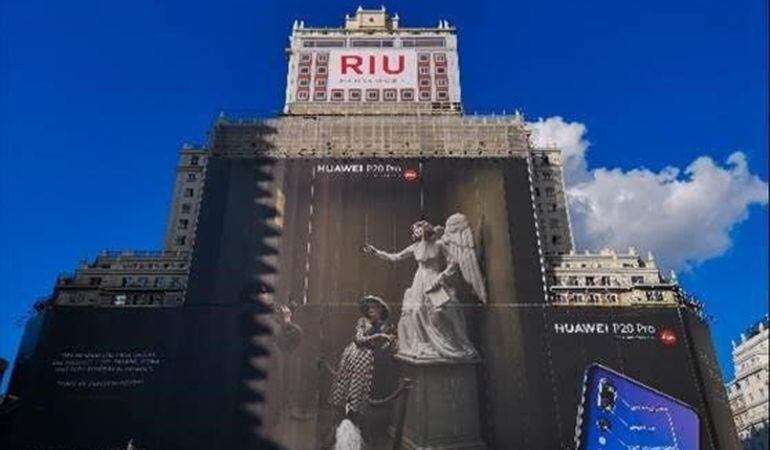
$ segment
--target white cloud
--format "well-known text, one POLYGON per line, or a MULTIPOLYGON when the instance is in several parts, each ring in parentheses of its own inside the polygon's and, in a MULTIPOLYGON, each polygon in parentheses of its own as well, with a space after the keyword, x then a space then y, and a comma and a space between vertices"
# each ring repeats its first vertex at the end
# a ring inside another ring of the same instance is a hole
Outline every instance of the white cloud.
POLYGON ((620 250, 633 246, 643 251, 651 250, 665 267, 678 270, 724 254, 732 244, 730 233, 734 226, 747 218, 751 205, 766 205, 768 201, 768 184, 750 172, 745 155, 735 151, 722 166, 706 155, 699 157, 683 170, 673 167, 667 167, 658 172, 642 168, 626 169, 588 168, 586 154, 589 144, 585 138, 586 126, 577 122, 566 122, 560 117, 552 117, 529 124, 533 131, 532 140, 534 146, 555 145, 562 148, 573 231, 578 249, 597 249, 611 247, 620 250))

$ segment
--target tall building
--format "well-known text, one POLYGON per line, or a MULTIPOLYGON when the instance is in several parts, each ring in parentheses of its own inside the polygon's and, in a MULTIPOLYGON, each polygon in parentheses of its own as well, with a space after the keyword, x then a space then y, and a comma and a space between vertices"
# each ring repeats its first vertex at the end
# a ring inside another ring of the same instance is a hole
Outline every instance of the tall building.
POLYGON ((459 114, 461 110, 456 30, 445 21, 439 21, 438 26, 413 28, 401 26, 398 15, 390 16, 385 9, 370 10, 359 7, 354 16, 346 16, 343 28, 306 27, 303 21, 295 22, 290 38, 289 59, 284 112, 288 114, 359 114, 448 113, 459 114), (418 50, 400 53, 399 49, 418 50))
POLYGON ((200 202, 204 181, 207 152, 206 147, 197 147, 186 144, 181 147, 177 166, 172 199, 169 211, 164 242, 164 250, 175 252, 190 252, 193 247, 195 234, 194 232, 199 210, 200 202))
POLYGON ((739 342, 733 341, 733 361, 735 372, 735 378, 727 384, 728 396, 733 413, 738 434, 745 450, 759 450, 768 448, 768 428, 770 415, 768 397, 769 349, 768 318, 766 317, 741 334, 739 342))
POLYGON ((572 236, 560 149, 532 147, 523 115, 463 115, 456 28, 443 19, 434 27, 409 27, 383 9, 359 9, 337 28, 310 27, 298 20, 290 30, 284 112, 279 117, 249 117, 225 113, 216 118, 205 147, 182 147, 162 252, 105 252, 56 284, 53 305, 29 321, 11 385, 13 394, 26 406, 15 423, 20 448, 102 448, 132 445, 150 449, 203 448, 254 448, 254 430, 285 447, 303 450, 329 447, 339 417, 347 414, 363 431, 368 448, 507 449, 588 448, 619 438, 647 448, 736 449, 735 432, 706 322, 682 297, 675 277, 663 277, 652 255, 643 258, 634 250, 579 253, 572 236), (627 429, 606 412, 625 405, 638 428, 627 429), (653 401, 676 412, 667 419, 648 407, 653 401), (274 336, 264 341, 257 336, 269 330, 274 336))

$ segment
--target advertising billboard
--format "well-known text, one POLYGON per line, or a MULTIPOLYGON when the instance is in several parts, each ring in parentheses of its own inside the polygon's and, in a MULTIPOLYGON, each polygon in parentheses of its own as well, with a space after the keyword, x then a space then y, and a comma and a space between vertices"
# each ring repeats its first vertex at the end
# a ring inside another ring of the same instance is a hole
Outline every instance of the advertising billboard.
MULTIPOLYGON (((706 339, 693 344, 690 334, 693 321, 707 329, 692 312, 674 307, 593 307, 551 306, 546 302, 527 158, 460 158, 311 158, 278 160, 272 174, 282 234, 275 262, 280 271, 271 297, 280 326, 268 346, 274 349, 268 367, 263 433, 286 448, 332 448, 335 443, 365 442, 371 448, 617 448, 621 441, 632 448, 736 449, 726 404, 712 401, 725 395, 716 384, 705 384, 696 353, 712 351, 706 339), (629 409, 621 415, 588 407, 596 390, 611 382, 629 409)), ((227 209, 215 234, 234 237, 240 232, 231 189, 227 209)), ((230 176, 247 160, 228 160, 230 176)), ((232 245, 233 261, 244 260, 243 250, 232 245)), ((227 254, 219 253, 218 261, 229 260, 227 254)), ((231 276, 228 283, 245 284, 231 276)))
POLYGON ((253 429, 283 448, 308 450, 363 445, 370 449, 415 448, 510 449, 606 449, 615 448, 709 450, 739 448, 706 325, 689 310, 667 307, 552 306, 547 303, 528 158, 281 158, 268 171, 257 157, 213 154, 209 160, 185 305, 178 309, 119 311, 57 310, 47 316, 36 351, 14 387, 27 401, 17 433, 26 448, 116 448, 130 441, 144 449, 207 448, 255 448, 253 429), (264 396, 258 418, 246 413, 264 396), (254 301, 257 297, 269 303, 268 311, 254 301))

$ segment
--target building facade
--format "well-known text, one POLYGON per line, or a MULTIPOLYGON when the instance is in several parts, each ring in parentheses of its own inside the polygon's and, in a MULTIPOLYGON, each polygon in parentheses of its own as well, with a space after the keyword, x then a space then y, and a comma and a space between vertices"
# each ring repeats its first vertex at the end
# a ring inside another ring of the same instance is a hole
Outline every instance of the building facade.
POLYGON ((768 397, 769 366, 768 317, 764 319, 751 327, 741 334, 740 342, 733 341, 733 361, 735 372, 735 378, 726 385, 729 399, 739 437, 745 450, 759 450, 768 448, 768 423, 770 415, 768 397))
POLYGON ((96 307, 169 307, 182 305, 189 268, 189 252, 183 251, 132 251, 114 252, 104 251, 97 256, 94 261, 81 264, 73 274, 60 275, 56 282, 51 300, 55 305, 67 307, 79 306, 96 307))
MULTIPOLYGON (((522 114, 475 116, 462 114, 456 29, 441 19, 436 27, 405 27, 396 14, 360 8, 338 28, 310 27, 296 21, 289 40, 284 113, 270 118, 220 114, 205 146, 181 148, 162 252, 105 252, 57 282, 51 306, 29 321, 11 389, 26 405, 16 424, 18 448, 120 448, 128 443, 147 449, 264 448, 263 435, 287 449, 331 448, 337 413, 354 411, 363 424, 367 448, 507 449, 582 448, 588 434, 605 440, 615 438, 588 416, 588 389, 608 389, 608 374, 591 378, 600 365, 623 387, 678 408, 677 425, 664 426, 660 416, 634 418, 662 431, 651 437, 631 436, 650 448, 736 448, 737 441, 706 321, 682 304, 676 279, 662 277, 653 256, 640 257, 636 250, 578 253, 572 236, 560 149, 534 148, 522 114), (390 316, 397 338, 410 347, 361 349, 359 340, 386 338, 391 324, 375 323, 365 303, 371 294, 381 298, 381 317, 390 316), (357 392, 354 406, 346 395, 332 395, 346 376, 357 392), (282 345, 280 335, 289 320, 296 326, 292 346, 282 345), (322 362, 338 365, 329 374, 322 362)), ((648 412, 647 402, 621 392, 635 411, 648 412)))
POLYGON ((642 258, 634 248, 630 248, 627 253, 619 253, 611 249, 606 249, 597 253, 585 252, 580 254, 572 253, 546 256, 550 300, 554 303, 567 305, 636 306, 655 306, 676 305, 678 298, 678 286, 674 275, 667 279, 662 276, 652 255, 642 258))

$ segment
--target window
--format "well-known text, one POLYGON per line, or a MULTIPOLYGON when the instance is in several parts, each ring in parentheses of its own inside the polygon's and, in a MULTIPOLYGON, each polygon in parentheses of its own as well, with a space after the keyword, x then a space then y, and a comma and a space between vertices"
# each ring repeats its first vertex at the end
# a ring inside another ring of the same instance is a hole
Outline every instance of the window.
POLYGON ((414 98, 414 91, 411 89, 402 89, 401 92, 401 100, 412 101, 414 98))
POLYGON ((593 276, 587 276, 585 280, 586 284, 586 286, 595 286, 595 280, 593 276))
POLYGON ((617 303, 618 299, 617 294, 608 294, 607 297, 608 302, 611 303, 617 303))
POLYGON ((429 75, 430 73, 430 68, 427 66, 420 66, 419 69, 419 74, 422 75, 429 75))
POLYGON ((299 90, 297 94, 297 99, 301 101, 305 101, 308 100, 309 96, 309 92, 306 90, 299 90))
POLYGON ((448 80, 445 78, 441 78, 437 77, 436 80, 436 85, 439 87, 446 87, 448 84, 448 80))
POLYGON ((184 191, 184 197, 185 197, 189 198, 194 196, 194 189, 192 188, 186 188, 184 191))
POLYGON ((420 100, 424 101, 428 101, 431 100, 431 92, 428 90, 421 90, 420 93, 420 100))
POLYGON ((348 92, 348 99, 352 101, 360 101, 362 97, 362 93, 360 89, 350 89, 348 92))
POLYGON ((437 63, 442 63, 446 62, 446 55, 443 53, 435 53, 434 56, 434 61, 437 63))
POLYGON ((445 40, 442 38, 414 38, 412 39, 402 39, 402 47, 406 48, 415 47, 445 47, 445 40))
POLYGON ((367 89, 366 92, 366 100, 369 101, 375 101, 379 100, 379 90, 375 89, 367 89))
POLYGON ((181 213, 184 214, 188 214, 191 212, 192 206, 191 204, 187 203, 183 203, 181 206, 181 213))
POLYGON ((178 228, 181 229, 187 229, 189 226, 189 220, 187 219, 180 219, 179 221, 178 228))
POLYGON ((346 43, 344 39, 307 39, 303 41, 303 47, 307 48, 314 47, 322 47, 326 48, 335 47, 345 47, 345 43, 346 43))
POLYGON ((308 66, 300 66, 299 69, 299 73, 305 75, 309 74, 310 72, 310 67, 308 66))
POLYGON ((446 67, 442 66, 437 66, 435 69, 435 73, 439 75, 443 75, 446 74, 446 67))
POLYGON ((306 77, 302 77, 298 79, 298 86, 301 87, 308 87, 310 83, 310 79, 306 77))
POLYGON ((383 96, 384 100, 389 101, 395 101, 397 98, 397 90, 395 89, 386 89, 384 90, 383 91, 383 96))
POLYGON ((546 195, 549 196, 553 196, 555 195, 555 191, 553 187, 546 187, 545 190, 546 195))
POLYGON ((448 93, 445 91, 437 91, 437 100, 442 101, 447 101, 448 99, 448 93))
POLYGON ((553 235, 551 238, 551 243, 554 244, 558 244, 562 241, 561 240, 560 236, 556 235, 553 235))
POLYGON ((429 54, 422 53, 418 55, 418 58, 419 62, 428 62, 430 61, 430 57, 429 54))
POLYGON ((175 244, 181 246, 185 245, 186 243, 186 236, 182 235, 178 235, 175 239, 175 244))
POLYGON ((609 286, 610 284, 610 277, 608 276, 602 276, 600 279, 600 285, 605 286, 609 286))
POLYGON ((340 89, 333 89, 331 92, 331 99, 334 101, 340 101, 344 100, 344 90, 340 89))
POLYGON ((196 155, 192 155, 190 159, 190 165, 196 166, 199 165, 199 161, 200 157, 196 155))
POLYGON ((315 86, 318 87, 326 87, 326 82, 328 81, 324 78, 316 78, 315 81, 315 86))
MULTIPOLYGON (((350 45, 352 47, 394 47, 394 41, 392 40, 364 39, 352 39, 350 45)), ((370 17, 370 21, 372 20, 370 17)))
POLYGON ((642 276, 631 276, 631 283, 634 284, 640 284, 644 283, 644 277, 642 276))
POLYGON ((540 190, 540 189, 536 187, 534 190, 535 192, 535 196, 538 197, 541 195, 540 190))
POLYGON ((326 75, 327 73, 327 67, 325 66, 317 66, 316 69, 316 74, 319 75, 326 75))
POLYGON ((556 211, 557 209, 557 205, 556 203, 552 203, 548 206, 550 206, 550 211, 556 211))
POLYGON ((314 100, 321 101, 326 100, 326 91, 315 91, 314 94, 314 100))
POLYGON ((97 286, 100 285, 102 279, 100 278, 102 277, 90 277, 89 281, 89 285, 93 286, 97 286))
POLYGON ((430 78, 420 78, 419 81, 419 86, 422 87, 429 87, 431 83, 430 78))
POLYGON ((301 54, 300 55, 300 62, 305 63, 310 63, 312 57, 310 53, 303 53, 301 54))
POLYGON ((317 63, 322 64, 326 64, 328 60, 328 54, 324 53, 319 53, 321 54, 317 54, 316 59, 317 63))
POLYGON ((187 176, 187 180, 188 182, 192 182, 197 181, 197 174, 193 173, 188 173, 187 176))
POLYGON ((552 228, 558 228, 560 224, 559 223, 559 219, 557 218, 550 218, 549 221, 549 227, 552 228))

